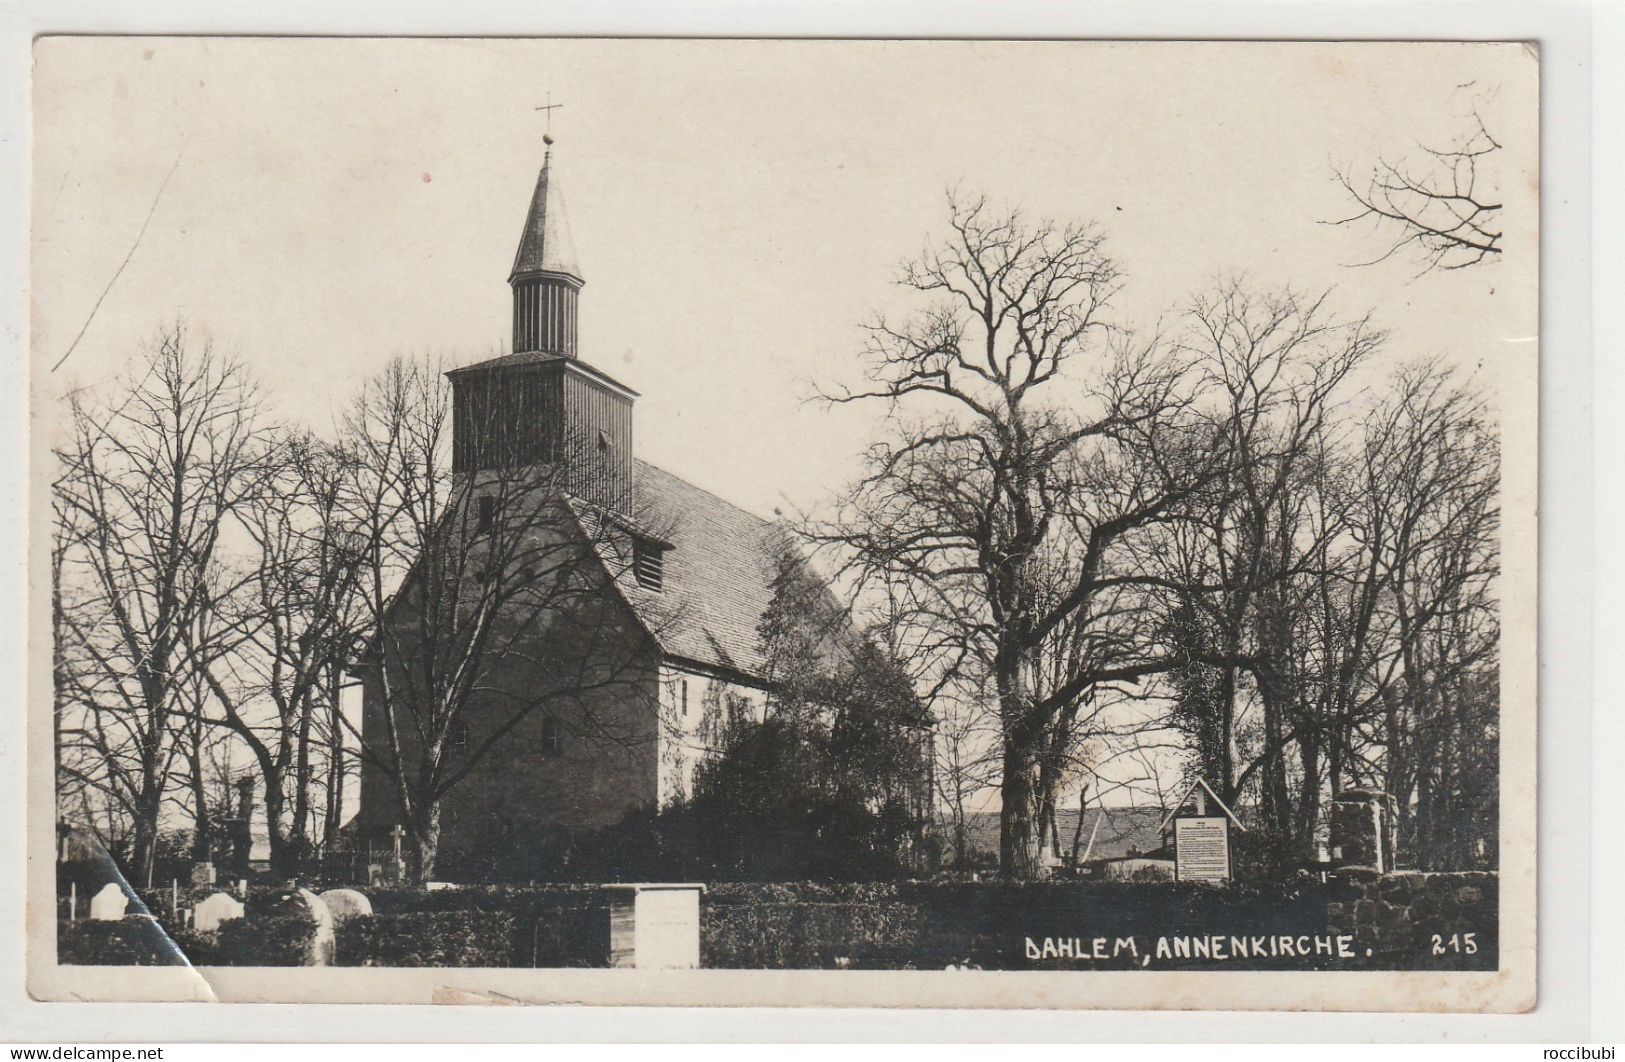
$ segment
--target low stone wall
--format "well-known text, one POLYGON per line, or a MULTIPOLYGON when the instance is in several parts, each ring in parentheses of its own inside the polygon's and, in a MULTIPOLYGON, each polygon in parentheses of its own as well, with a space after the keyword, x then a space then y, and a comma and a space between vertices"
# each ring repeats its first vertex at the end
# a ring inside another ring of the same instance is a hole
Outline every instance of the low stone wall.
POLYGON ((1359 868, 1340 870, 1338 878, 1355 889, 1355 900, 1328 904, 1328 923, 1333 931, 1354 934, 1356 949, 1367 953, 1373 964, 1418 968, 1490 970, 1498 967, 1498 875, 1493 872, 1401 872, 1386 874, 1359 868))

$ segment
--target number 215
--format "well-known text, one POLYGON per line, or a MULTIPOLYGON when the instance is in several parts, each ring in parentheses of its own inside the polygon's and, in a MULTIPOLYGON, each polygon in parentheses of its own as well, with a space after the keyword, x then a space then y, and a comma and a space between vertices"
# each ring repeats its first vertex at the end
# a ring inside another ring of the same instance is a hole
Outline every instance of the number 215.
POLYGON ((1461 934, 1451 934, 1447 939, 1438 934, 1432 934, 1432 954, 1436 956, 1451 952, 1470 955, 1477 953, 1478 947, 1475 931, 1461 934))

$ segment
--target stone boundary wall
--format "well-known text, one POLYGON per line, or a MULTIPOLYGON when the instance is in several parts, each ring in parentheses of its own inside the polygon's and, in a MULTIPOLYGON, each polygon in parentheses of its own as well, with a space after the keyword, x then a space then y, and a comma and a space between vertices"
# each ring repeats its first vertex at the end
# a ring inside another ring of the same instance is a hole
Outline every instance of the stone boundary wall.
POLYGON ((1355 900, 1328 904, 1328 924, 1333 931, 1354 934, 1356 949, 1366 952, 1375 963, 1400 962, 1407 968, 1494 969, 1498 967, 1498 875, 1494 872, 1401 872, 1382 874, 1363 868, 1351 868, 1338 872, 1338 879, 1355 890, 1355 900))

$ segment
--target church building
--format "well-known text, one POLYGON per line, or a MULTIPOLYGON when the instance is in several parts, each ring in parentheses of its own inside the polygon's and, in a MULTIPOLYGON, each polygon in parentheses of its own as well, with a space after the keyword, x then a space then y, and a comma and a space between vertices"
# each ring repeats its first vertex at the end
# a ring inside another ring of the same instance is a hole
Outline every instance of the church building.
MULTIPOLYGON (((478 765, 446 791, 439 822, 439 852, 470 848, 535 825, 573 830, 614 825, 632 811, 664 807, 690 791, 696 765, 714 750, 720 718, 762 717, 771 683, 760 630, 787 557, 795 555, 787 530, 634 455, 634 413, 638 392, 588 361, 576 310, 586 281, 572 249, 548 146, 508 280, 512 290, 511 353, 451 371, 455 515, 471 536, 456 569, 437 577, 469 580, 461 598, 486 592, 504 577, 478 567, 496 549, 498 514, 535 513, 522 535, 530 556, 545 552, 536 542, 577 549, 592 569, 565 598, 556 586, 543 608, 569 615, 538 620, 532 632, 515 635, 447 736, 446 771, 478 751, 478 765), (508 712, 529 697, 533 710, 508 712)), ((382 845, 404 816, 393 777, 363 756, 360 825, 362 839, 382 845)), ((378 670, 363 674, 363 737, 372 750, 415 739, 397 717, 391 730, 378 670)), ((426 621, 402 608, 390 614, 383 637, 416 630, 426 621)), ((852 644, 851 619, 842 610, 834 643, 852 644)))

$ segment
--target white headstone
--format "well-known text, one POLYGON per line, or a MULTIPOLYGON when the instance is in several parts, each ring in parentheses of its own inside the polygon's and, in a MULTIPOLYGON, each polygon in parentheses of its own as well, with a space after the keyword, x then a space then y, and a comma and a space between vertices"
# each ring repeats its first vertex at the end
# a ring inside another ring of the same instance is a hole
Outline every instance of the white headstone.
POLYGON ((336 922, 342 922, 353 917, 371 917, 374 913, 369 899, 359 891, 345 888, 339 888, 320 893, 320 898, 327 906, 336 922))
POLYGON ((91 900, 89 908, 89 919, 94 920, 120 920, 124 917, 129 901, 121 886, 115 882, 109 882, 91 900))
POLYGON ((317 966, 326 966, 332 963, 334 952, 334 930, 335 920, 331 911, 321 897, 305 888, 298 888, 283 894, 278 903, 279 908, 296 909, 302 907, 314 919, 316 927, 306 959, 306 965, 317 966))
POLYGON ((217 892, 200 901, 193 909, 193 928, 200 932, 212 932, 217 930, 222 922, 242 918, 244 914, 244 904, 227 893, 217 892))

